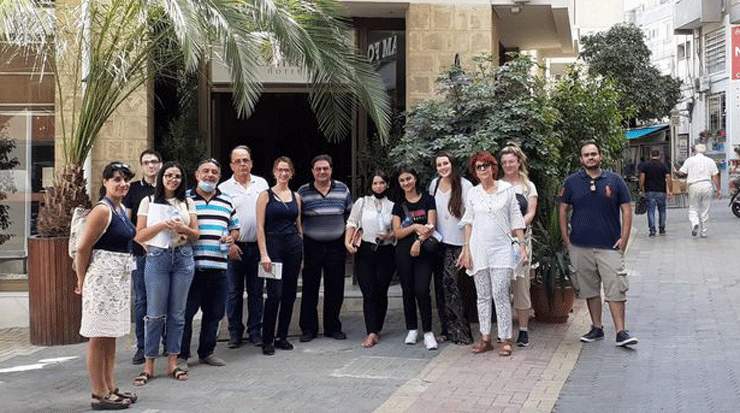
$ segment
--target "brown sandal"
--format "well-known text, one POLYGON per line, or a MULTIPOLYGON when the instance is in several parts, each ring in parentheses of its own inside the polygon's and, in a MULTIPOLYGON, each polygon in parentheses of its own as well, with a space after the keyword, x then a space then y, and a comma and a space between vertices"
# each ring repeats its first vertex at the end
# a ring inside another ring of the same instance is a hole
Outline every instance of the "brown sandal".
POLYGON ((118 387, 112 393, 120 398, 127 399, 133 404, 138 400, 138 396, 134 393, 132 392, 120 391, 118 387))
POLYGON ((104 396, 100 396, 93 394, 91 396, 93 401, 91 403, 91 410, 121 410, 129 408, 132 402, 126 398, 122 398, 112 393, 109 393, 104 396))
POLYGON ((490 341, 487 341, 482 339, 472 347, 472 351, 474 354, 478 354, 486 352, 493 350, 493 347, 490 341))
POLYGON ((169 375, 178 381, 187 381, 189 378, 189 372, 179 367, 176 367, 169 375))
POLYGON ((139 387, 144 385, 148 383, 148 382, 153 376, 146 372, 142 372, 134 378, 133 385, 139 387))
POLYGON ((508 341, 504 341, 501 346, 499 352, 498 351, 499 356, 511 356, 512 352, 512 346, 508 341))

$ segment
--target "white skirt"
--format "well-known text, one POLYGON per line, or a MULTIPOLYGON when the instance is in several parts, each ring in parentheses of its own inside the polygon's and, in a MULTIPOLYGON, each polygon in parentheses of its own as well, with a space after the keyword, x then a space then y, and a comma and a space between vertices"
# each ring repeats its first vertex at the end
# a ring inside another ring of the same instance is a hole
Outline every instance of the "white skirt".
POLYGON ((96 249, 92 251, 91 260, 84 281, 82 291, 82 316, 80 334, 85 337, 119 337, 129 334, 130 330, 131 273, 133 260, 131 254, 96 249))

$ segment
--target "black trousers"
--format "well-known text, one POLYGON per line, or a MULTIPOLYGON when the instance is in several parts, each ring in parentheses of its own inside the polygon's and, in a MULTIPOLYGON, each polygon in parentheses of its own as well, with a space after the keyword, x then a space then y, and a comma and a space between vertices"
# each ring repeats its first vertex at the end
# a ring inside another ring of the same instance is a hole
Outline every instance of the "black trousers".
POLYGON ((444 259, 446 244, 441 243, 437 254, 434 254, 433 259, 433 278, 435 297, 435 301, 438 315, 440 320, 441 328, 441 335, 446 336, 448 335, 448 322, 446 304, 444 282, 444 259))
POLYGON ((373 244, 363 241, 356 255, 357 265, 357 280, 363 295, 363 311, 367 334, 374 333, 378 334, 382 331, 388 307, 388 289, 395 269, 394 254, 394 247, 390 245, 377 247, 373 244))
POLYGON ((192 325, 193 319, 199 308, 202 312, 201 328, 199 338, 199 345, 197 351, 199 358, 205 358, 214 352, 217 340, 217 333, 220 320, 224 317, 227 292, 227 279, 225 270, 196 270, 189 290, 185 314, 185 324, 183 333, 179 358, 186 360, 191 356, 190 349, 192 334, 192 325))
POLYGON ((263 344, 272 344, 276 335, 280 339, 287 338, 292 315, 293 307, 296 297, 298 275, 302 259, 302 241, 299 235, 295 234, 266 234, 268 254, 272 262, 279 262, 283 264, 281 280, 267 279, 266 284, 267 297, 265 301, 262 324, 262 336, 263 344), (277 323, 277 335, 275 329, 277 323))
POLYGON ((305 256, 303 272, 302 297, 299 325, 303 333, 318 334, 319 328, 318 313, 317 309, 322 273, 324 282, 323 322, 323 332, 327 335, 342 331, 342 327, 339 317, 344 297, 344 284, 346 251, 344 246, 343 239, 323 242, 305 237, 303 241, 305 256))
POLYGON ((416 307, 418 306, 421 317, 423 332, 432 332, 432 308, 430 290, 434 257, 423 252, 417 257, 410 257, 410 247, 412 243, 400 241, 395 252, 397 269, 401 283, 403 299, 404 314, 407 330, 418 330, 418 325, 416 307))

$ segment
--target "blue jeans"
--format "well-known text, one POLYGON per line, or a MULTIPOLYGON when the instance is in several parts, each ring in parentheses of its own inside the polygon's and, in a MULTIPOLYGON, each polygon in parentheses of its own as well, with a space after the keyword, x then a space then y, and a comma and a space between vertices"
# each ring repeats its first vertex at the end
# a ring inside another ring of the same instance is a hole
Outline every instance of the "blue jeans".
POLYGON ((655 222, 655 211, 657 206, 659 218, 659 227, 662 232, 665 228, 666 222, 666 193, 662 192, 646 192, 645 195, 647 202, 647 206, 648 224, 650 233, 656 233, 655 222))
POLYGON ((145 358, 156 358, 159 353, 159 344, 166 330, 165 349, 169 355, 176 355, 180 353, 181 344, 185 320, 185 312, 188 293, 194 274, 193 250, 191 246, 188 245, 171 249, 166 249, 148 246, 145 270, 145 279, 147 303, 147 314, 144 319, 145 329, 145 358))
POLYGON ((202 319, 199 340, 199 346, 197 352, 200 359, 205 358, 213 353, 216 346, 219 322, 224 317, 227 288, 227 281, 225 271, 221 270, 203 270, 197 269, 195 273, 188 295, 185 317, 185 324, 182 339, 181 351, 178 358, 186 360, 190 357, 190 345, 192 337, 192 321, 199 308, 202 310, 202 319))
POLYGON ((133 287, 134 295, 134 312, 135 330, 137 342, 137 349, 143 349, 145 343, 144 336, 145 338, 144 318, 146 315, 146 290, 144 278, 145 270, 145 256, 136 256, 136 270, 132 272, 133 287))
POLYGON ((227 273, 228 285, 228 294, 226 304, 226 310, 228 317, 229 331, 231 339, 237 341, 242 338, 245 328, 243 321, 243 293, 246 285, 248 314, 246 329, 250 337, 261 337, 263 307, 264 279, 257 276, 260 257, 256 243, 239 243, 238 244, 242 251, 241 261, 229 261, 227 273))

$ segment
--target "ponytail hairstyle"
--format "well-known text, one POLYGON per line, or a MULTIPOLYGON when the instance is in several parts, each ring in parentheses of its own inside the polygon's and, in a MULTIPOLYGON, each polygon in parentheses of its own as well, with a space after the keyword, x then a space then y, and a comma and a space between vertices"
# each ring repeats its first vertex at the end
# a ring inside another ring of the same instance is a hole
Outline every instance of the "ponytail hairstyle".
MULTIPOLYGON (((113 161, 106 165, 102 173, 102 177, 103 181, 109 180, 113 178, 116 172, 119 172, 126 182, 128 182, 134 177, 134 173, 132 172, 130 167, 126 164, 119 161, 113 161)), ((101 186, 99 192, 99 199, 103 199, 106 194, 106 190, 105 186, 101 182, 101 186)))
POLYGON ((521 149, 516 143, 510 142, 499 152, 499 161, 504 155, 509 154, 513 155, 517 157, 519 162, 519 169, 518 169, 520 178, 524 184, 525 188, 529 188, 528 161, 527 157, 521 149))
MULTIPOLYGON (((462 197, 462 182, 461 177, 455 165, 454 160, 450 154, 446 152, 438 152, 434 158, 434 166, 436 170, 436 163, 437 159, 445 157, 450 163, 451 169, 451 173, 449 177, 451 188, 451 193, 450 200, 448 204, 448 210, 452 216, 458 219, 462 218, 464 210, 464 207, 462 197)), ((438 177, 437 183, 435 187, 435 192, 441 181, 442 177, 438 177)))

